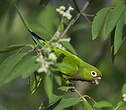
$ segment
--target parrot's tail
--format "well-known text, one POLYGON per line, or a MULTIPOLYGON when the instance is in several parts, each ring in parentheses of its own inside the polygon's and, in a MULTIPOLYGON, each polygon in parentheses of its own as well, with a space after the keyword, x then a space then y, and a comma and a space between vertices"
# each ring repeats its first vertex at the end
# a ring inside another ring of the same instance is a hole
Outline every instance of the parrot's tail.
POLYGON ((46 41, 45 39, 40 37, 40 36, 33 32, 29 30, 28 30, 32 36, 34 36, 36 39, 46 41))
POLYGON ((41 47, 45 45, 46 44, 46 40, 38 35, 34 32, 30 30, 27 31, 32 35, 32 37, 33 41, 39 46, 41 47))

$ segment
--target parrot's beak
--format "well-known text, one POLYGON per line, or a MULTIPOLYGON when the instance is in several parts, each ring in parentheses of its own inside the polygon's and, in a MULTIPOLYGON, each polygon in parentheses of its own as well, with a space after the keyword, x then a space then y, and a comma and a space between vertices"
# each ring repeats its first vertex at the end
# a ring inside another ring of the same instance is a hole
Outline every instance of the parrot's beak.
POLYGON ((92 83, 98 85, 100 80, 101 80, 101 77, 96 77, 93 81, 92 79, 92 83))

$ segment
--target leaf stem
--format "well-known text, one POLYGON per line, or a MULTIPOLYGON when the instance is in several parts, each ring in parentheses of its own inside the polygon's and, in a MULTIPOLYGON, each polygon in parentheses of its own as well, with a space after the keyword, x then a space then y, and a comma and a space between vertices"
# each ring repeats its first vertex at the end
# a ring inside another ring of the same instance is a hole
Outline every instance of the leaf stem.
POLYGON ((94 99, 87 95, 82 96, 85 97, 89 98, 95 105, 96 101, 94 99))
POLYGON ((72 87, 74 90, 80 97, 83 101, 85 101, 87 100, 83 97, 85 96, 82 96, 80 92, 74 87, 72 87))

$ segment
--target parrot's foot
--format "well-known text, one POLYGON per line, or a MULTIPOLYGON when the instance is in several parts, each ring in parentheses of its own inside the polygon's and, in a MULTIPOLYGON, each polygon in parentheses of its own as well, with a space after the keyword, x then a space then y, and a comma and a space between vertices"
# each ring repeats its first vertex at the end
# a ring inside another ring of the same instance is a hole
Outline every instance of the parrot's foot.
POLYGON ((69 91, 71 92, 75 92, 75 89, 74 88, 70 88, 69 91))
POLYGON ((76 85, 75 83, 68 83, 70 84, 66 84, 66 86, 70 87, 69 91, 74 92, 75 92, 74 87, 75 89, 76 85))
POLYGON ((76 87, 76 84, 74 83, 68 83, 70 84, 66 84, 66 86, 72 87, 76 87))

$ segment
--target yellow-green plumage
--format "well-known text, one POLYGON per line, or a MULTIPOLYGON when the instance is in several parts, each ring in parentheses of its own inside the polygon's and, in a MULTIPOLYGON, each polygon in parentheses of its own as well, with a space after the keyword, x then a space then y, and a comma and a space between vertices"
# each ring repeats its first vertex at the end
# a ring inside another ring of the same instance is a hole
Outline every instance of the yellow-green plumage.
POLYGON ((72 78, 77 79, 90 81, 96 79, 94 78, 100 77, 102 76, 101 72, 95 67, 91 65, 80 59, 80 58, 73 54, 65 50, 59 49, 57 48, 53 48, 53 50, 59 59, 60 55, 63 56, 63 57, 61 62, 56 62, 59 63, 59 66, 60 67, 57 67, 59 71, 67 75, 72 76, 68 78, 72 78), (94 75, 91 73, 95 72, 95 74, 94 75), (62 64, 65 66, 61 66, 60 64, 62 64))
MULTIPOLYGON (((57 63, 55 66, 55 70, 58 71, 64 75, 66 75, 66 77, 65 78, 69 80, 75 80, 86 81, 90 81, 96 84, 98 84, 98 80, 101 79, 102 75, 100 71, 94 66, 89 64, 81 59, 77 56, 66 50, 60 49, 61 48, 56 48, 51 46, 47 46, 56 54, 57 58, 57 63)), ((47 45, 49 44, 45 41, 43 41, 43 39, 33 32, 29 32, 32 34, 32 37, 36 44, 40 47, 42 47, 42 45, 47 45), (41 42, 41 46, 40 44, 41 42)))

